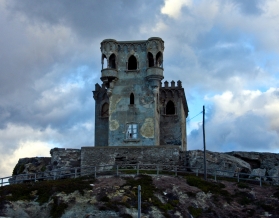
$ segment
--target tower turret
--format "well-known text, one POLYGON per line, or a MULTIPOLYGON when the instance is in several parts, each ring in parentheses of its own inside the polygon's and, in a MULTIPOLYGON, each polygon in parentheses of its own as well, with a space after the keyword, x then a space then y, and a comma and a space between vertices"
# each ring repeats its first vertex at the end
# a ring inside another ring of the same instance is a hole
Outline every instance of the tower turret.
MULTIPOLYGON (((102 86, 96 85, 96 89, 94 92, 94 99, 96 100, 95 113, 95 146, 101 146, 105 145, 114 146, 137 146, 141 145, 148 146, 160 145, 160 112, 162 107, 160 99, 161 82, 164 77, 163 72, 163 63, 164 41, 158 37, 152 37, 147 40, 131 41, 117 41, 113 39, 106 39, 101 42, 102 64, 101 76, 102 86)), ((173 140, 167 142, 171 144, 173 140)))

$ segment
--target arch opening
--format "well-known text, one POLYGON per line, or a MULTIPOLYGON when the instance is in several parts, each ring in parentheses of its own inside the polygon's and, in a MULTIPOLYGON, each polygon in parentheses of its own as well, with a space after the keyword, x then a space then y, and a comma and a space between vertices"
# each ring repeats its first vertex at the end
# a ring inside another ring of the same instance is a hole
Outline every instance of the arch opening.
POLYGON ((130 105, 134 105, 134 94, 132 92, 130 95, 130 105))
POLYGON ((148 57, 147 55, 148 61, 148 67, 153 67, 154 65, 154 60, 153 56, 149 51, 148 53, 148 57))
POLYGON ((169 100, 166 106, 166 115, 174 115, 175 113, 175 106, 173 102, 174 101, 169 100))
POLYGON ((163 67, 163 56, 161 52, 158 52, 156 55, 156 66, 159 67, 163 67))
POLYGON ((102 66, 102 70, 104 66, 104 59, 105 61, 105 58, 107 63, 107 59, 106 55, 102 54, 102 61, 101 59, 102 66))
POLYGON ((128 70, 137 70, 137 60, 135 56, 133 55, 132 54, 128 60, 128 70))
POLYGON ((115 69, 116 67, 116 58, 115 54, 111 54, 113 55, 110 55, 109 60, 109 68, 111 68, 115 69))
POLYGON ((101 115, 101 117, 108 117, 109 115, 109 104, 108 103, 104 103, 102 106, 101 115))

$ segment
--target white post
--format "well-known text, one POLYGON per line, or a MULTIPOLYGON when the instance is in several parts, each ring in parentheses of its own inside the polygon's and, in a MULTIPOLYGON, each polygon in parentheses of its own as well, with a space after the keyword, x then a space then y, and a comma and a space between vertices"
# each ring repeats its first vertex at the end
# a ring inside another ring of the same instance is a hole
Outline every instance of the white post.
POLYGON ((141 187, 139 184, 138 189, 138 218, 141 218, 141 187))

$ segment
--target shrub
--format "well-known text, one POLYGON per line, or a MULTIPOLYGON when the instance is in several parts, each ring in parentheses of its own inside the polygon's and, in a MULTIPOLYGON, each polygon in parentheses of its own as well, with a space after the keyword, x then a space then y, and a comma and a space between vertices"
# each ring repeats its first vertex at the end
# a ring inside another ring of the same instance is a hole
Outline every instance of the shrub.
POLYGON ((190 206, 189 205, 188 209, 191 215, 195 218, 199 217, 202 213, 202 208, 197 208, 190 206))
POLYGON ((60 218, 63 214, 65 211, 65 209, 69 206, 65 203, 60 201, 58 197, 57 196, 53 196, 55 197, 52 197, 53 201, 54 202, 50 211, 50 214, 52 218, 60 218))

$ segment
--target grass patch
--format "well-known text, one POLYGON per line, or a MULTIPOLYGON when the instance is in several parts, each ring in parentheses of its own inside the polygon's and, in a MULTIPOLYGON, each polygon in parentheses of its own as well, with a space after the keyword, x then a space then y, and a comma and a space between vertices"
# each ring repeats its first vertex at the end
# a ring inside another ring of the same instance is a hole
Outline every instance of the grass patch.
POLYGON ((84 181, 81 177, 76 179, 64 179, 48 181, 44 181, 33 183, 29 183, 17 184, 1 187, 0 190, 1 200, 17 201, 18 200, 29 200, 27 201, 33 200, 37 197, 36 201, 38 201, 41 205, 49 201, 50 197, 54 194, 59 192, 63 192, 67 194, 71 193, 77 190, 82 194, 84 194, 84 189, 91 189, 90 183, 94 182, 96 180, 90 180, 84 181), (35 192, 37 194, 31 194, 35 192))
POLYGON ((236 202, 240 204, 241 205, 246 205, 250 204, 254 201, 251 196, 251 195, 245 192, 239 191, 237 191, 233 196, 235 199, 236 197, 236 202))
POLYGON ((50 214, 52 218, 60 218, 63 214, 65 211, 65 209, 69 206, 65 203, 60 201, 59 197, 55 196, 53 198, 52 196, 53 202, 53 204, 50 211, 50 214))
POLYGON ((190 206, 189 205, 188 209, 191 215, 195 218, 199 217, 202 213, 202 208, 197 208, 190 206))
POLYGON ((177 197, 175 196, 165 196, 168 198, 168 202, 164 204, 156 197, 154 195, 155 191, 156 192, 160 190, 156 189, 153 183, 152 177, 151 177, 147 175, 139 175, 138 177, 134 178, 126 178, 126 184, 122 186, 130 186, 133 191, 135 195, 128 195, 131 199, 125 203, 129 203, 132 206, 136 208, 137 208, 138 204, 137 206, 138 191, 137 189, 140 184, 141 188, 141 198, 142 202, 141 207, 142 205, 142 211, 145 212, 149 211, 152 205, 157 207, 167 215, 167 211, 172 210, 177 206, 179 202, 177 197))
POLYGON ((247 188, 245 189, 250 189, 251 191, 251 187, 246 184, 247 183, 239 182, 241 183, 237 183, 237 187, 242 189, 247 188))
MULTIPOLYGON (((225 189, 225 185, 221 183, 217 183, 206 181, 200 178, 201 177, 191 176, 186 176, 187 183, 191 186, 194 186, 200 189, 204 192, 206 193, 210 192, 215 195, 222 196, 223 196, 228 203, 230 203, 232 199, 231 200, 231 195, 227 190, 223 190, 224 187, 225 189)), ((217 200, 217 199, 218 198, 214 199, 217 200)))
POLYGON ((25 167, 25 165, 23 164, 20 165, 18 164, 14 167, 12 175, 15 176, 13 175, 18 175, 22 173, 24 171, 25 167))

